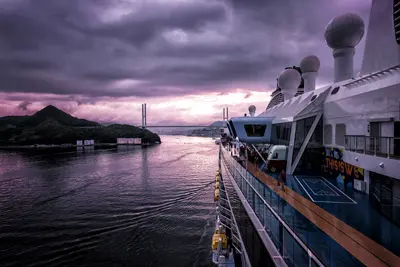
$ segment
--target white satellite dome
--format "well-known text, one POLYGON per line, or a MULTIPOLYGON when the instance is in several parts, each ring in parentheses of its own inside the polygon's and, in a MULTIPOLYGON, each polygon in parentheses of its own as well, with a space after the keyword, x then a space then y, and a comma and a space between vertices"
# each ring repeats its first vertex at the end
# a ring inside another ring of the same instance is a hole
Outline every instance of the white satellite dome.
POLYGON ((364 35, 364 30, 365 26, 364 22, 361 17, 355 14, 351 13, 347 13, 336 17, 331 20, 328 24, 326 28, 324 36, 329 47, 336 49, 348 47, 355 47, 360 41, 364 35))
POLYGON ((320 61, 318 57, 314 55, 310 55, 303 58, 300 63, 300 68, 303 73, 314 72, 318 72, 318 71, 320 67, 320 61))
POLYGON ((293 69, 285 69, 285 70, 281 72, 278 78, 278 86, 283 90, 294 90, 296 91, 299 86, 301 82, 301 76, 299 72, 297 70, 293 69))
POLYGON ((256 107, 254 105, 250 105, 248 109, 250 116, 254 116, 255 115, 256 107))
POLYGON ((250 105, 248 109, 249 111, 249 113, 255 113, 256 109, 257 108, 253 105, 250 105))
POLYGON ((285 69, 285 70, 281 72, 278 78, 278 85, 282 90, 285 100, 292 98, 296 94, 297 90, 301 83, 301 76, 299 72, 295 69, 285 69))

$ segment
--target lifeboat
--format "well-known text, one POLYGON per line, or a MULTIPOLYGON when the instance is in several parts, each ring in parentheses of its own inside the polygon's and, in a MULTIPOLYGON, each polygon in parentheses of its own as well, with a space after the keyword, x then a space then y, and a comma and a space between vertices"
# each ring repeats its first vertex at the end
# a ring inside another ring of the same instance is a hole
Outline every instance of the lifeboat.
POLYGON ((215 189, 214 196, 214 201, 218 201, 219 199, 219 189, 215 189))
MULTIPOLYGON (((212 261, 219 266, 235 266, 233 265, 226 265, 222 263, 227 263, 227 258, 229 249, 228 248, 228 238, 225 231, 226 229, 221 225, 220 220, 218 215, 217 218, 215 231, 212 238, 212 261)), ((231 261, 232 263, 235 261, 231 261)))
POLYGON ((217 180, 215 184, 215 189, 219 189, 219 182, 217 180))
POLYGON ((228 246, 228 240, 226 234, 222 232, 218 229, 217 229, 214 234, 212 238, 212 249, 213 251, 218 249, 219 243, 221 243, 221 250, 222 254, 224 250, 227 250, 228 246))

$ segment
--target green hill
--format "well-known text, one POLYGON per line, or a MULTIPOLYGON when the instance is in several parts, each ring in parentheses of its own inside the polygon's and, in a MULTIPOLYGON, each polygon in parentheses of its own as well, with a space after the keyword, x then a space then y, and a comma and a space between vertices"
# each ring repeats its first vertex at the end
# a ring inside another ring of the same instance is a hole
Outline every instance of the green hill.
POLYGON ((144 129, 135 126, 114 124, 108 126, 104 126, 96 122, 76 118, 60 110, 53 106, 48 106, 31 116, 9 116, 0 118, 0 145, 23 145, 46 144, 61 144, 70 143, 75 144, 76 140, 89 139, 94 139, 96 143, 115 143, 117 138, 121 137, 132 138, 141 138, 145 142, 153 143, 157 142, 161 142, 160 137, 156 134, 144 129))

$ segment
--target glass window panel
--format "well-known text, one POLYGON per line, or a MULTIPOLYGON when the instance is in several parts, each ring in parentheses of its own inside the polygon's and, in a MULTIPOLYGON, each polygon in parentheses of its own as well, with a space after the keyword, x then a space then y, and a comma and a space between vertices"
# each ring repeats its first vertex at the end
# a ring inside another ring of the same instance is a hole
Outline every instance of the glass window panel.
POLYGON ((248 124, 244 125, 244 126, 247 136, 252 137, 260 137, 264 136, 267 125, 255 125, 257 124, 247 125, 248 124))

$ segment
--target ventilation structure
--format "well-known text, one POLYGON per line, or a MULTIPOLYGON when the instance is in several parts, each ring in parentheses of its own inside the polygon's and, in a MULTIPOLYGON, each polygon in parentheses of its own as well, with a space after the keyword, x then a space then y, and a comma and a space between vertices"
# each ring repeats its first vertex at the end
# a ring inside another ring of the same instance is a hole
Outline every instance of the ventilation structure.
POLYGON ((313 101, 316 99, 317 95, 313 95, 310 101, 312 102, 313 101))
POLYGON ((393 0, 393 12, 394 24, 395 30, 394 28, 395 36, 396 40, 399 45, 400 43, 400 0, 393 0))
POLYGON ((332 90, 331 95, 333 95, 337 93, 339 91, 340 87, 338 87, 340 86, 336 87, 332 90))

